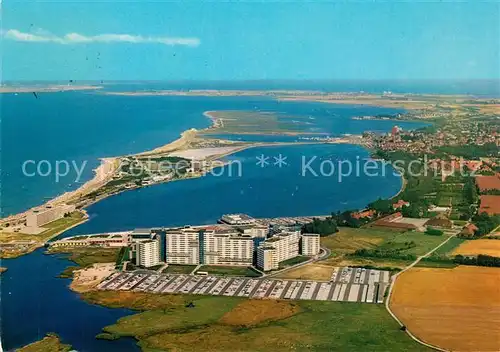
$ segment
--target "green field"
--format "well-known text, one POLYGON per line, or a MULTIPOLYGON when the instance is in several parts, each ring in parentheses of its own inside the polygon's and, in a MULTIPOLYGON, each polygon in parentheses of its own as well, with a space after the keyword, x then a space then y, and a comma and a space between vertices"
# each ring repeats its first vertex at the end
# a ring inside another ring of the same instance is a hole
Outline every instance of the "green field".
POLYGON ((163 270, 162 273, 177 274, 189 274, 197 267, 194 265, 175 265, 169 264, 168 267, 163 270))
POLYGON ((374 248, 379 244, 391 239, 397 235, 395 232, 378 230, 374 229, 356 228, 341 227, 339 232, 333 235, 327 236, 321 238, 321 245, 331 250, 334 257, 345 254, 353 253, 355 250, 365 248, 374 248))
POLYGON ((212 275, 231 276, 240 276, 255 277, 259 277, 262 275, 256 271, 249 267, 229 266, 222 266, 214 265, 212 266, 208 265, 200 267, 199 271, 207 272, 212 275))
MULTIPOLYGON (((432 236, 424 233, 411 231, 400 233, 388 230, 388 231, 366 228, 340 228, 340 231, 336 234, 321 238, 321 243, 332 251, 332 257, 319 263, 343 266, 367 266, 383 268, 402 268, 414 261, 417 257, 426 253, 441 243, 446 239, 446 235, 438 236, 432 236), (363 248, 372 252, 379 251, 377 256, 368 255, 362 256, 354 254, 356 250, 362 250, 363 248)), ((458 246, 459 242, 452 239, 449 244, 445 245, 443 250, 449 251, 458 246)), ((429 262, 426 266, 433 266, 429 262)))
POLYGON ((405 232, 398 235, 390 241, 393 243, 402 243, 411 241, 415 242, 416 246, 407 250, 403 251, 403 253, 408 254, 412 254, 418 256, 425 254, 437 246, 441 243, 447 239, 447 235, 437 236, 428 235, 424 233, 418 232, 405 232))
POLYGON ((302 263, 311 259, 310 257, 306 256, 299 256, 292 258, 279 263, 280 270, 281 269, 302 263))
POLYGON ((122 318, 115 324, 104 328, 100 338, 113 339, 126 336, 136 338, 141 349, 145 351, 195 351, 198 346, 203 346, 202 351, 226 352, 233 351, 345 351, 431 351, 412 340, 400 330, 398 325, 388 314, 383 305, 333 302, 303 301, 292 302, 257 300, 247 300, 231 297, 201 297, 185 296, 194 305, 193 309, 186 307, 185 302, 178 302, 162 309, 151 310, 122 318), (260 316, 255 320, 255 314, 260 316))
POLYGON ((433 254, 434 255, 443 256, 448 256, 455 249, 461 244, 467 240, 455 237, 451 239, 445 244, 436 250, 433 254))

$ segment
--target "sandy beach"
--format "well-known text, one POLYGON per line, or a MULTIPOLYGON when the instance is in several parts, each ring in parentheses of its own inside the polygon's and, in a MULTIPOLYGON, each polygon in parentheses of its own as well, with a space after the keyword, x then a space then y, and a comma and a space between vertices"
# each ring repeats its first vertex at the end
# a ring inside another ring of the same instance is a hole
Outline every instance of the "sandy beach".
POLYGON ((115 270, 115 263, 96 263, 90 267, 82 269, 76 270, 73 272, 74 276, 70 285, 70 289, 76 292, 80 293, 89 291, 94 290, 97 285, 105 278, 112 274, 115 270))

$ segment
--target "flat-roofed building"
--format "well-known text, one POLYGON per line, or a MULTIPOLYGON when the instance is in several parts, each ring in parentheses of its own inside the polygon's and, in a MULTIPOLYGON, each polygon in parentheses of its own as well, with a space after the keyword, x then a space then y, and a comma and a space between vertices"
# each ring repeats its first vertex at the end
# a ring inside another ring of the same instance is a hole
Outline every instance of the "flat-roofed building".
POLYGON ((245 214, 226 214, 221 217, 220 222, 231 225, 248 225, 253 224, 255 223, 255 219, 245 214))
POLYGON ((203 232, 203 249, 201 258, 203 264, 216 265, 242 265, 249 266, 253 264, 254 242, 252 236, 238 233, 219 233, 216 231, 203 232))
POLYGON ((63 204, 58 206, 49 206, 42 208, 40 208, 29 211, 26 217, 26 226, 36 228, 44 225, 64 217, 64 215, 72 212, 76 209, 74 205, 63 204))
POLYGON ((200 230, 189 227, 176 229, 166 231, 165 237, 166 255, 166 262, 170 264, 196 265, 200 263, 200 230))
POLYGON ((279 266, 278 258, 276 252, 276 248, 271 245, 267 245, 263 242, 257 249, 257 267, 264 271, 277 270, 279 266))
POLYGON ((265 271, 278 269, 279 263, 295 257, 299 255, 299 247, 301 236, 300 231, 295 231, 291 232, 281 232, 266 240, 260 244, 257 250, 257 266, 265 271))
POLYGON ((137 228, 132 231, 131 236, 132 240, 143 239, 147 239, 151 238, 151 234, 152 232, 150 228, 137 228))
POLYGON ((275 235, 265 242, 273 242, 277 249, 278 261, 281 262, 295 257, 299 255, 300 238, 301 236, 300 231, 295 231, 291 232, 285 232, 279 233, 275 235))
POLYGON ((136 265, 143 267, 150 267, 158 265, 161 263, 160 256, 160 241, 157 239, 152 239, 148 240, 141 240, 134 243, 136 250, 136 260, 135 258, 136 265))
POLYGON ((252 237, 263 238, 267 237, 267 236, 269 232, 269 227, 267 226, 260 225, 256 225, 254 226, 250 226, 241 229, 245 235, 249 235, 252 237))
POLYGON ((91 246, 106 247, 125 247, 129 245, 130 241, 130 232, 119 232, 119 233, 84 235, 70 237, 55 241, 50 243, 50 247, 87 247, 91 246))
POLYGON ((310 256, 314 256, 318 254, 320 250, 320 235, 318 234, 308 233, 304 233, 301 237, 301 251, 302 255, 310 256))

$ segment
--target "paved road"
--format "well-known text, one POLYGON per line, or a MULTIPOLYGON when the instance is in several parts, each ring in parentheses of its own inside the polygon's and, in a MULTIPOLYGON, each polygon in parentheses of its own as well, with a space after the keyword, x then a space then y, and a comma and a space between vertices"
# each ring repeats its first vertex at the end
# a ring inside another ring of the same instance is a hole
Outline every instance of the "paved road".
MULTIPOLYGON (((444 241, 434 248, 427 253, 419 257, 412 263, 406 267, 401 271, 393 276, 390 284, 385 306, 390 315, 398 322, 401 327, 405 326, 394 313, 390 308, 390 301, 394 285, 398 276, 417 265, 422 259, 430 255, 453 238, 459 233, 457 232, 449 237, 444 241)), ((419 343, 428 347, 439 351, 448 352, 448 350, 429 344, 421 340, 414 335, 406 328, 405 332, 414 340, 419 343)))

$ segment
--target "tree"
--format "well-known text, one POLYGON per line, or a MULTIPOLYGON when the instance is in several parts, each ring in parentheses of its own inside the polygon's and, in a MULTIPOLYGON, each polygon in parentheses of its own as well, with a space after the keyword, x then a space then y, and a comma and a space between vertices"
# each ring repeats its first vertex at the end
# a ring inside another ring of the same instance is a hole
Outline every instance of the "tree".
POLYGON ((337 222, 331 217, 328 217, 323 220, 315 218, 314 217, 313 222, 303 225, 302 229, 302 233, 316 233, 320 235, 320 236, 324 236, 332 234, 338 232, 337 222))
POLYGON ((384 199, 379 198, 379 199, 369 204, 369 208, 374 210, 381 214, 388 214, 392 212, 393 211, 392 202, 392 201, 384 199))
POLYGON ((444 232, 440 230, 432 228, 429 227, 426 231, 425 233, 432 236, 439 236, 443 235, 444 232))
POLYGON ((473 218, 473 223, 477 226, 478 230, 475 233, 476 236, 481 236, 485 235, 489 233, 495 228, 500 225, 500 216, 496 215, 490 217, 487 213, 483 212, 484 213, 478 214, 473 218))

